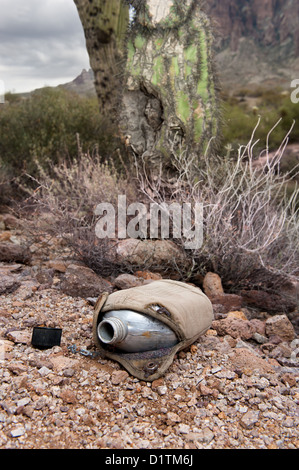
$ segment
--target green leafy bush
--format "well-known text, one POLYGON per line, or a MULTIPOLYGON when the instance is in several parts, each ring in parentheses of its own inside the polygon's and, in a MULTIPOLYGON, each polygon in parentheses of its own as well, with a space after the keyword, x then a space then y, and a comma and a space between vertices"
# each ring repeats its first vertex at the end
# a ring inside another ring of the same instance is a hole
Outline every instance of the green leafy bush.
MULTIPOLYGON (((256 149, 263 150, 262 146, 269 131, 279 121, 271 135, 269 142, 269 150, 276 150, 280 145, 292 125, 293 121, 299 122, 299 105, 291 102, 290 94, 277 90, 264 90, 260 89, 251 94, 247 91, 240 92, 238 97, 223 96, 223 136, 222 147, 223 149, 228 145, 232 146, 236 151, 240 143, 245 146, 257 122, 258 116, 261 116, 261 121, 255 135, 256 140, 260 141, 257 145, 256 149)), ((289 137, 290 143, 299 141, 299 126, 295 124, 289 137)))
POLYGON ((0 158, 4 166, 15 174, 19 174, 24 170, 32 175, 36 173, 36 160, 41 165, 46 165, 48 161, 57 162, 61 158, 69 157, 71 159, 77 155, 77 148, 76 133, 80 134, 81 145, 84 153, 97 147, 97 152, 104 158, 111 154, 115 138, 109 124, 100 116, 97 99, 79 96, 59 88, 43 88, 34 92, 28 97, 18 97, 9 94, 6 98, 6 104, 0 107, 0 158))

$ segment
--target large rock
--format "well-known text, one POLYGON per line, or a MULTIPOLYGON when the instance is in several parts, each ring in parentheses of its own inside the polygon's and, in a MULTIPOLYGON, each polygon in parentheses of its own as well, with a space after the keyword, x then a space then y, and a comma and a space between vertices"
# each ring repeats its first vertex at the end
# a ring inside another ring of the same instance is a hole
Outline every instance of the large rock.
POLYGON ((68 295, 75 297, 80 297, 84 298, 91 297, 95 297, 99 296, 102 292, 112 292, 113 287, 110 282, 97 275, 94 271, 87 267, 80 265, 74 264, 70 264, 67 269, 63 280, 60 285, 61 290, 68 295))
POLYGON ((242 299, 239 295, 235 294, 227 294, 223 293, 215 296, 210 297, 210 299, 213 305, 213 309, 215 313, 223 313, 221 314, 227 313, 231 311, 238 311, 241 309, 242 303, 242 299))
POLYGON ((183 270, 188 268, 190 261, 182 250, 174 243, 168 240, 140 240, 131 238, 119 241, 116 247, 116 254, 119 260, 123 262, 128 262, 129 265, 137 265, 148 269, 152 269, 156 272, 175 271, 177 268, 183 270))
POLYGON ((20 282, 15 275, 11 275, 5 274, 0 271, 0 295, 14 292, 20 286, 20 282))
POLYGON ((284 312, 292 312, 296 308, 296 304, 295 300, 282 294, 278 293, 270 293, 260 290, 252 290, 248 291, 241 291, 242 301, 242 305, 247 306, 254 307, 272 314, 284 312))
POLYGON ((240 338, 246 340, 250 339, 253 335, 255 331, 254 327, 249 321, 231 317, 226 318, 221 320, 215 320, 212 324, 212 328, 215 329, 220 336, 223 336, 227 334, 234 338, 240 338))
POLYGON ((295 337, 295 333, 294 328, 292 324, 286 315, 277 315, 273 317, 266 320, 266 324, 265 326, 266 330, 266 334, 268 337, 273 336, 279 336, 283 340, 288 341, 292 341, 295 337))
POLYGON ((126 289, 143 285, 145 280, 141 278, 134 275, 124 273, 124 274, 119 275, 114 281, 114 285, 119 289, 126 289))
POLYGON ((31 259, 31 255, 30 251, 27 247, 20 245, 12 243, 0 243, 0 260, 1 262, 18 263, 25 263, 23 264, 29 263, 31 259))
POLYGON ((274 373, 274 369, 270 363, 253 352, 246 348, 235 348, 229 356, 231 362, 235 368, 235 370, 239 370, 243 373, 248 373, 256 371, 260 373, 274 373))
POLYGON ((203 282, 203 288, 204 292, 209 298, 224 294, 224 292, 220 276, 215 273, 209 272, 205 275, 203 282))

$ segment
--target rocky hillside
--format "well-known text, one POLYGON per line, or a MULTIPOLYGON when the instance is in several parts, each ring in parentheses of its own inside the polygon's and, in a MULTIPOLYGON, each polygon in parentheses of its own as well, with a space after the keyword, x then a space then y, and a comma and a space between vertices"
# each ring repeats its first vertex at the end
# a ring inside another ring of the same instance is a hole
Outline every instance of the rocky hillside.
POLYGON ((299 77, 299 61, 298 57, 299 47, 299 2, 295 0, 210 0, 206 5, 207 12, 213 20, 215 26, 216 40, 217 62, 221 71, 221 79, 224 86, 253 86, 260 85, 289 87, 292 79, 299 77))

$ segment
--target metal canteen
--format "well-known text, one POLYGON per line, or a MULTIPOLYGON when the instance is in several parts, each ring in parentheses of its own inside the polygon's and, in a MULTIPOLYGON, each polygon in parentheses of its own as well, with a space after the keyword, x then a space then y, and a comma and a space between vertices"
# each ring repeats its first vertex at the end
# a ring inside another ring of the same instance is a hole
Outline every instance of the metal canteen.
POLYGON ((132 353, 148 351, 171 347, 178 343, 178 338, 172 329, 160 321, 143 314, 129 310, 114 310, 106 313, 103 317, 97 328, 97 332, 99 340, 106 345, 110 345, 115 347, 121 351, 132 353))

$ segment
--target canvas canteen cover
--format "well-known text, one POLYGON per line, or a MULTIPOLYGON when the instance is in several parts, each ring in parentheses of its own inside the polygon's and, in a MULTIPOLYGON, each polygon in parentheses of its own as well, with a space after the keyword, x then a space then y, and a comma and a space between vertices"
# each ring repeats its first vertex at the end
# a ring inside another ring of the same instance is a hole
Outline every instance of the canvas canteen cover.
POLYGON ((172 363, 176 353, 192 344, 210 328, 213 318, 213 309, 210 300, 198 287, 178 281, 163 279, 140 286, 114 292, 111 294, 105 293, 100 296, 95 304, 93 322, 93 340, 96 346, 100 349, 103 356, 118 362, 132 375, 144 381, 152 381, 162 376, 172 363), (98 326, 106 312, 114 311, 116 310, 130 310, 144 314, 158 320, 171 328, 177 336, 178 341, 174 346, 166 348, 162 347, 152 351, 129 353, 118 350, 113 346, 104 344, 99 338, 97 332, 98 326))

